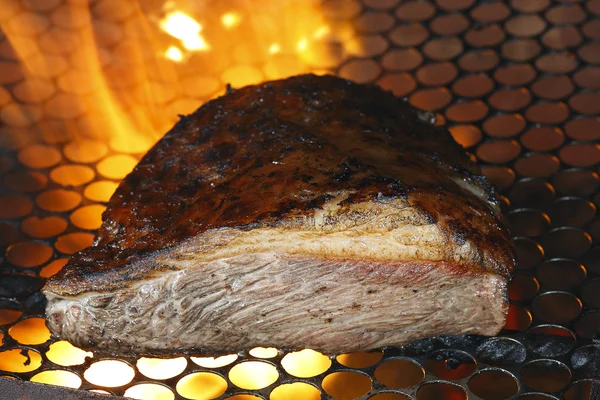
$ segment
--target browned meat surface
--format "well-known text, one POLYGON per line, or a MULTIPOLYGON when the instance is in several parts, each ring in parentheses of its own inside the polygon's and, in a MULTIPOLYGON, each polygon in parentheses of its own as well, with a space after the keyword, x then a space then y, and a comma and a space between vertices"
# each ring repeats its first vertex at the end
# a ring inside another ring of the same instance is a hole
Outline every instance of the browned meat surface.
POLYGON ((48 298, 47 317, 52 332, 78 345, 119 352, 156 353, 192 349, 222 351, 261 346, 288 348, 313 347, 332 353, 401 344, 431 335, 475 333, 493 335, 503 327, 507 311, 506 284, 514 268, 513 248, 492 190, 474 164, 444 128, 434 127, 424 114, 418 113, 401 100, 374 86, 358 85, 335 77, 306 75, 239 89, 208 103, 184 118, 150 150, 112 196, 94 245, 75 255, 63 270, 48 281, 43 291, 48 298))

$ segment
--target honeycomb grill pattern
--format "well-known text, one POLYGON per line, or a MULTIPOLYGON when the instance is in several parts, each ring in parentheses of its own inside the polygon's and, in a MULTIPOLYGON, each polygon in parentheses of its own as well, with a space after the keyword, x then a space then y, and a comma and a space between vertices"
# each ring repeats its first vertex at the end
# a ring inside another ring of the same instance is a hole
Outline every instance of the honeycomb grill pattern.
MULTIPOLYGON (((145 398, 230 398, 239 399, 328 398, 416 399, 469 398, 591 399, 600 394, 600 222, 596 210, 600 203, 598 167, 600 160, 600 1, 523 0, 478 2, 474 0, 369 0, 323 1, 317 8, 330 30, 327 38, 312 43, 311 57, 275 55, 229 41, 212 55, 196 54, 184 64, 175 64, 147 50, 152 47, 139 32, 140 17, 158 13, 163 2, 34 0, 13 0, 0 3, 0 171, 0 375, 17 379, 52 382, 86 390, 101 389, 114 394, 145 398), (125 359, 118 361, 85 352, 51 338, 43 322, 43 302, 39 291, 44 279, 59 271, 71 254, 91 244, 107 199, 149 146, 174 123, 177 113, 189 112, 208 99, 223 93, 225 82, 238 86, 308 71, 334 73, 361 83, 374 83, 437 115, 437 123, 447 125, 455 139, 479 162, 485 175, 497 188, 518 249, 518 271, 509 289, 510 313, 504 331, 496 338, 470 337, 429 339, 404 348, 329 358, 312 351, 287 354, 281 351, 261 349, 211 361, 189 356, 168 361, 125 359), (134 126, 153 134, 107 135, 113 128, 96 108, 101 85, 89 78, 96 68, 102 71, 113 99, 127 115, 142 111, 147 119, 134 126), (80 53, 90 42, 98 52, 93 64, 80 53), (103 381, 110 369, 117 376, 103 381)), ((169 38, 154 39, 169 44, 169 38)))

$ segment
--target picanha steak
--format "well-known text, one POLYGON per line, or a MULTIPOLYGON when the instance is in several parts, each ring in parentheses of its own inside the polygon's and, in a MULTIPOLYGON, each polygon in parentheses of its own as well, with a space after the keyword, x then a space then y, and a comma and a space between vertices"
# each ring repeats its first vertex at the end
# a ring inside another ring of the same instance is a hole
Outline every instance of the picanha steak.
POLYGON ((429 336, 468 334, 494 335, 504 326, 508 307, 506 288, 515 264, 511 241, 492 189, 475 164, 444 128, 434 126, 428 115, 416 111, 403 101, 375 86, 360 85, 332 76, 303 75, 234 90, 182 118, 141 160, 112 196, 93 246, 75 254, 61 272, 49 279, 43 291, 48 298, 47 317, 51 332, 79 346, 120 353, 172 354, 182 351, 234 351, 262 345, 288 349, 315 348, 331 354, 398 345, 429 336))

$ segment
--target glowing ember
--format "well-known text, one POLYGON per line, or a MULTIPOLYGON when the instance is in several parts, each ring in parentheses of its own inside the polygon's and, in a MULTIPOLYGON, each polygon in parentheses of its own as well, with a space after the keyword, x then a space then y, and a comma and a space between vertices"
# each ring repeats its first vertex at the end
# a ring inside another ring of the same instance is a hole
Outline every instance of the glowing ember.
POLYGON ((271 400, 317 400, 321 399, 321 393, 319 389, 307 383, 299 382, 295 382, 295 383, 280 385, 271 392, 270 397, 271 400))
POLYGON ((308 40, 305 38, 303 38, 299 40, 296 47, 298 51, 305 51, 308 47, 308 40))
POLYGON ((133 379, 135 374, 134 369, 124 362, 116 360, 102 360, 91 365, 84 373, 84 378, 89 382, 95 385, 109 387, 117 387, 125 385, 133 379))
POLYGON ((365 368, 375 364, 380 361, 383 357, 383 351, 373 351, 371 352, 359 352, 343 354, 337 356, 336 359, 339 363, 347 367, 354 368, 365 368))
POLYGON ((84 206, 79 208, 71 214, 69 218, 73 225, 83 229, 92 230, 99 229, 101 225, 102 220, 101 219, 102 213, 105 211, 106 207, 102 205, 95 204, 95 205, 84 206))
POLYGON ((305 349, 301 351, 289 353, 282 359, 281 364, 288 373, 294 376, 304 378, 312 377, 323 373, 329 369, 332 363, 329 357, 310 349, 305 349))
POLYGON ((239 25, 242 19, 240 15, 236 13, 232 12, 228 12, 221 17, 221 21, 223 25, 224 26, 229 29, 231 29, 239 25))
POLYGON ((189 35, 198 34, 202 30, 202 26, 196 21, 185 13, 178 11, 170 13, 160 22, 160 27, 174 37, 183 40, 189 35))
POLYGON ((21 321, 10 328, 8 332, 11 337, 20 343, 26 345, 34 345, 44 343, 49 340, 51 335, 45 324, 45 320, 41 318, 29 318, 21 321))
POLYGON ((69 260, 65 258, 61 258, 53 261, 49 263, 41 269, 39 275, 44 278, 48 278, 54 275, 60 271, 64 266, 67 262, 69 260))
POLYGON ((134 168, 137 163, 136 159, 130 156, 126 155, 116 155, 107 157, 96 165, 99 173, 108 178, 113 179, 122 179, 134 168))
POLYGON ((64 219, 56 216, 51 216, 43 218, 40 218, 36 216, 31 216, 24 220, 21 225, 21 230, 31 237, 43 239, 52 237, 62 233, 65 231, 68 225, 64 219))
POLYGON ((62 386, 77 389, 81 386, 82 382, 81 378, 72 372, 60 370, 46 370, 48 371, 43 371, 33 376, 30 380, 32 382, 62 386))
POLYGON ((191 357, 191 360, 196 364, 203 367, 208 368, 217 368, 225 366, 230 364, 235 361, 239 357, 235 354, 232 354, 219 357, 191 357))
POLYGON ((330 29, 329 26, 323 25, 316 30, 313 35, 313 38, 317 39, 321 39, 323 38, 330 33, 330 29))
POLYGON ((148 378, 159 380, 168 379, 177 376, 183 372, 187 365, 187 361, 184 357, 180 357, 172 359, 149 358, 143 357, 138 360, 136 365, 139 371, 148 378))
POLYGON ((157 400, 171 400, 175 398, 175 396, 172 391, 168 388, 164 386, 156 384, 146 383, 135 385, 129 388, 125 391, 124 396, 130 398, 144 400, 148 399, 157 400))
POLYGON ((183 60, 183 54, 181 50, 178 47, 174 46, 170 46, 165 52, 165 57, 174 61, 178 61, 178 62, 183 60))
POLYGON ((160 27, 167 33, 181 41, 183 47, 188 50, 197 51, 209 50, 210 46, 200 34, 202 27, 198 22, 188 15, 180 11, 175 11, 166 15, 164 19, 160 21, 160 27))
POLYGON ((32 350, 21 351, 20 349, 13 349, 0 352, 0 371, 5 371, 17 373, 22 373, 34 371, 40 367, 42 363, 42 358, 40 354, 32 350))
POLYGON ((89 233, 81 232, 73 232, 60 236, 55 243, 56 249, 65 254, 69 255, 82 250, 87 247, 91 246, 93 239, 94 235, 89 233))
POLYGON ((322 382, 322 386, 325 392, 335 398, 342 399, 352 399, 360 397, 368 393, 371 389, 372 382, 369 376, 361 373, 343 371, 345 372, 335 372, 326 376, 322 382))
POLYGON ((241 388, 249 390, 256 390, 264 388, 274 383, 278 379, 279 375, 276 367, 268 363, 256 361, 251 361, 247 362, 244 362, 234 365, 229 372, 229 378, 232 383, 241 388))
POLYGON ((88 357, 93 357, 93 353, 82 350, 65 341, 59 341, 50 345, 49 349, 46 353, 47 358, 55 364, 63 366, 71 366, 83 364, 88 357))
POLYGON ((268 348, 258 347, 250 350, 249 353, 251 355, 258 358, 272 358, 277 356, 279 351, 275 348, 271 347, 268 348))
POLYGON ((270 55, 271 54, 276 54, 280 52, 281 51, 281 47, 279 44, 275 43, 270 46, 268 51, 270 55))
POLYGON ((200 372, 190 374, 182 378, 176 385, 177 392, 187 399, 195 399, 200 400, 217 398, 224 393, 227 388, 227 382, 220 376, 216 374, 208 372, 200 372))
POLYGON ((118 184, 114 182, 103 180, 97 180, 86 187, 84 191, 84 196, 88 199, 93 201, 102 202, 107 202, 117 188, 118 184))
POLYGON ((201 51, 210 49, 210 46, 208 44, 201 36, 197 35, 198 36, 191 36, 186 39, 182 40, 182 44, 187 50, 201 51))
MULTIPOLYGON (((0 196, 0 219, 18 219, 18 229, 27 236, 6 242, 6 261, 27 273, 47 278, 61 270, 71 254, 89 245, 101 222, 101 214, 116 187, 148 149, 179 119, 176 115, 190 113, 207 100, 223 94, 227 83, 237 87, 308 72, 324 72, 320 49, 327 40, 338 40, 342 25, 324 18, 319 2, 300 0, 255 2, 248 6, 240 2, 214 7, 169 0, 152 16, 136 1, 103 0, 89 8, 73 2, 52 0, 53 6, 43 7, 44 1, 26 1, 28 10, 19 12, 17 2, 14 16, 0 6, 0 53, 7 60, 0 62, 0 126, 8 135, 0 136, 0 144, 6 142, 15 153, 14 161, 31 171, 3 181, 13 193, 0 196)), ((115 388, 115 393, 136 398, 172 399, 176 397, 202 398, 222 396, 228 384, 218 371, 187 373, 187 368, 227 368, 232 385, 251 390, 274 385, 283 369, 297 376, 316 376, 330 367, 330 358, 311 350, 288 354, 277 367, 274 360, 241 362, 237 353, 220 357, 139 358, 134 366, 117 359, 95 360, 94 354, 62 341, 52 341, 42 318, 30 318, 19 311, 0 309, 1 346, 14 341, 19 345, 42 346, 46 359, 35 350, 5 349, 0 350, 0 370, 20 374, 33 381, 77 388, 93 389, 91 385, 115 388), (159 382, 138 382, 141 377, 159 382)), ((277 386, 272 399, 314 398, 319 390, 307 384, 296 383, 277 386)), ((255 348, 250 351, 252 358, 273 359, 282 353, 276 348, 255 348)), ((238 394, 231 399, 259 398, 248 394, 238 394)), ((7 167, 0 157, 0 170, 7 167)))
POLYGON ((8 247, 6 254, 7 259, 12 263, 17 266, 26 268, 38 266, 43 264, 51 258, 53 251, 51 247, 35 242, 20 242, 22 243, 17 243, 8 247))

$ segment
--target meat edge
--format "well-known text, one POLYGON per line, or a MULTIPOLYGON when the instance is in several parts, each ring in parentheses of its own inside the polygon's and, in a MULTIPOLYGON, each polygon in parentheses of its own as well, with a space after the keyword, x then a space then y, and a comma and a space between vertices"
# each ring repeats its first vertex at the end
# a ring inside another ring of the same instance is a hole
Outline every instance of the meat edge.
POLYGON ((119 289, 111 293, 90 292, 74 297, 48 295, 47 316, 49 328, 56 335, 80 347, 126 354, 223 353, 260 346, 287 349, 313 348, 330 354, 402 345, 429 336, 471 334, 496 335, 504 325, 508 309, 506 294, 507 278, 491 273, 467 273, 452 263, 427 261, 381 262, 356 259, 331 259, 271 252, 248 254, 199 263, 194 267, 162 273, 126 289, 119 289))

